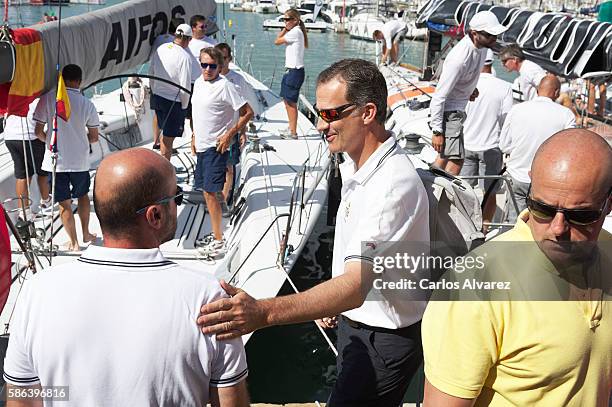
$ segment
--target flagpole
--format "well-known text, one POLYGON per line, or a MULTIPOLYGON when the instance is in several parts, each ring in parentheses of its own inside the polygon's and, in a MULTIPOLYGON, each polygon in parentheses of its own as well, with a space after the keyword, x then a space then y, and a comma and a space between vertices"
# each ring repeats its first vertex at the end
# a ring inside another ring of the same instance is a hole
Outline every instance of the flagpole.
MULTIPOLYGON (((57 152, 57 99, 56 101, 56 112, 54 116, 53 125, 53 131, 51 144, 50 148, 52 149, 51 157, 52 163, 51 195, 51 217, 50 228, 49 249, 49 265, 52 266, 53 252, 54 222, 55 195, 56 181, 57 152)), ((59 80, 58 82, 58 88, 59 86, 59 80)))
MULTIPOLYGON (((63 86, 63 78, 61 78, 60 67, 61 34, 62 12, 62 1, 60 1, 58 7, 58 32, 57 59, 56 70, 58 77, 56 92, 55 109, 53 124, 53 133, 51 146, 52 152, 51 156, 52 160, 51 201, 52 208, 51 213, 51 221, 49 245, 49 265, 52 266, 53 252, 54 222, 55 191, 56 177, 56 171, 58 154, 57 143, 57 135, 58 125, 57 121, 58 115, 58 109, 57 92, 60 87, 60 80, 63 86)), ((61 209, 60 211, 60 221, 61 219, 61 209)))

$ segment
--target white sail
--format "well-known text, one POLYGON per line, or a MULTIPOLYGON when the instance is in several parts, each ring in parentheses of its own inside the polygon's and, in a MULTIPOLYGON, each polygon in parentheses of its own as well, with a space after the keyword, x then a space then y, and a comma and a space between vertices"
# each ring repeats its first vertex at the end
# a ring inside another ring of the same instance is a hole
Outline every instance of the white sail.
POLYGON ((58 41, 59 21, 31 27, 41 33, 44 50, 45 76, 45 91, 53 88, 57 80, 58 43, 59 43, 59 63, 60 67, 70 63, 78 64, 83 70, 83 87, 102 78, 126 72, 144 63, 148 60, 155 37, 168 31, 168 26, 172 18, 182 17, 187 23, 194 14, 202 14, 210 19, 209 33, 216 30, 216 4, 214 0, 133 0, 87 14, 64 19, 61 23, 61 40, 58 41))

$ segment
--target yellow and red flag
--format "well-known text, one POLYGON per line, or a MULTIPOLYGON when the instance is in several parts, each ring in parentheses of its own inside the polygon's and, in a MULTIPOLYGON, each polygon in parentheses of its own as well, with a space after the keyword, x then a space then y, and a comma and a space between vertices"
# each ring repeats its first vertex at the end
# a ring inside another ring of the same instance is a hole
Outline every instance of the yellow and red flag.
POLYGON ((15 74, 12 82, 0 85, 0 112, 6 112, 10 115, 14 115, 26 117, 31 102, 42 94, 44 87, 45 68, 43 44, 40 32, 36 30, 27 28, 11 30, 11 34, 15 45, 16 57, 16 65, 15 74))
POLYGON ((56 106, 57 116, 61 118, 67 122, 70 116, 71 110, 70 102, 62 75, 60 73, 59 77, 57 90, 56 101, 56 106))

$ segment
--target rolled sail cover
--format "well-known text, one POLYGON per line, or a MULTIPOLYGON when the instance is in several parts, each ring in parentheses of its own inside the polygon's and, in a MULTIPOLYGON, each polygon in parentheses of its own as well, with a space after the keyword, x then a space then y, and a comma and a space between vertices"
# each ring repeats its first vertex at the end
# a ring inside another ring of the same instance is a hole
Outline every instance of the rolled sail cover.
POLYGON ((564 77, 579 77, 589 73, 612 73, 612 24, 610 23, 572 17, 566 13, 546 13, 517 8, 509 8, 476 2, 453 0, 430 0, 420 9, 417 24, 426 25, 432 30, 444 32, 450 26, 469 28, 469 21, 478 11, 489 10, 494 13, 502 24, 508 27, 507 31, 498 36, 498 45, 517 43, 523 48, 527 58, 541 65, 548 71, 564 77))
MULTIPOLYGON (((16 80, 20 78, 32 80, 32 74, 16 76, 12 83, 0 85, 0 111, 6 111, 10 114, 26 116, 28 103, 41 94, 56 87, 57 80, 58 46, 59 44, 59 69, 68 64, 78 64, 83 70, 83 87, 105 77, 128 72, 148 61, 154 40, 158 35, 167 33, 169 24, 172 18, 183 18, 187 23, 194 14, 201 14, 209 19, 208 33, 216 32, 216 4, 214 0, 134 0, 82 15, 61 19, 61 40, 58 41, 59 27, 58 21, 33 26, 24 30, 36 31, 31 37, 40 38, 42 58, 35 61, 25 54, 19 56, 20 48, 17 47, 16 72, 29 72, 35 70, 45 81, 38 80, 40 89, 29 89, 30 95, 16 94, 10 90, 21 89, 25 86, 16 80)), ((14 29, 12 37, 19 37, 20 29, 14 29)))

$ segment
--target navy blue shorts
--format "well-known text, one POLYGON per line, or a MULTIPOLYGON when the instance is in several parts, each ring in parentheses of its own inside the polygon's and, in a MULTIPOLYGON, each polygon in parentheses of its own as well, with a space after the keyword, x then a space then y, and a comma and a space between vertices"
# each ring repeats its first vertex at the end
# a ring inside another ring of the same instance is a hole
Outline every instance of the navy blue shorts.
POLYGON ((155 111, 157 118, 158 126, 162 131, 164 137, 181 137, 183 133, 185 117, 186 111, 181 108, 181 101, 176 101, 174 102, 154 94, 151 97, 152 101, 151 104, 155 107, 155 111))
POLYGON ((234 143, 230 146, 229 151, 228 166, 230 165, 234 166, 238 164, 240 161, 240 153, 241 155, 240 146, 240 136, 238 133, 235 137, 234 143))
POLYGON ((14 162, 14 173, 16 179, 26 179, 26 162, 28 167, 27 176, 32 177, 35 171, 38 176, 47 176, 50 174, 41 168, 46 148, 45 143, 37 139, 30 141, 25 141, 26 151, 26 155, 24 158, 23 142, 18 140, 6 140, 5 144, 14 162), (32 162, 32 154, 34 158, 34 166, 32 162))
POLYGON ((299 96, 299 92, 302 85, 304 81, 305 75, 304 68, 289 68, 282 78, 280 95, 284 100, 292 102, 297 103, 299 96))
MULTIPOLYGON (((88 194, 90 187, 90 175, 88 171, 84 171, 82 172, 60 172, 56 173, 56 181, 54 198, 56 202, 62 202, 74 198, 79 198, 88 194)), ((51 182, 53 177, 49 177, 50 188, 52 188, 51 182)))
POLYGON ((197 160, 194 178, 194 188, 197 189, 203 190, 210 193, 222 191, 226 178, 226 167, 228 162, 229 150, 222 154, 217 152, 215 147, 211 147, 203 152, 197 152, 197 160))

